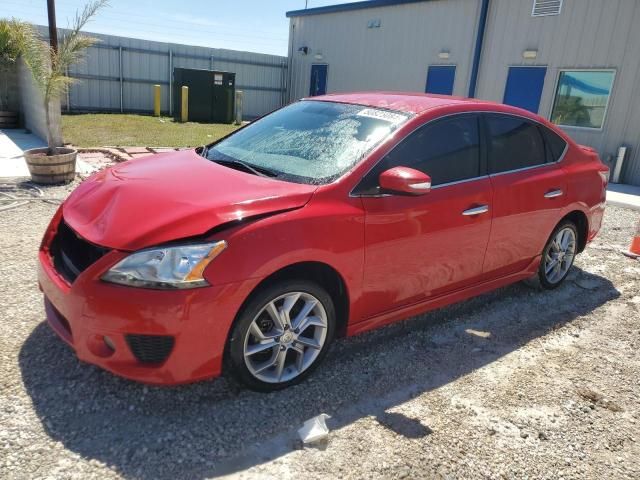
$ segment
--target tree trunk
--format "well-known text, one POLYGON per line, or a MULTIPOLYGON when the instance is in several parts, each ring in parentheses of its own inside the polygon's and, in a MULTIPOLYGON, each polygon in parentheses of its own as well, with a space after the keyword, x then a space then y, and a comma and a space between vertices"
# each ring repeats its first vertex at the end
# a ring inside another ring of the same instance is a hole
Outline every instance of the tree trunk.
POLYGON ((51 129, 50 110, 50 104, 49 97, 48 93, 45 97, 44 104, 46 124, 47 136, 47 141, 48 147, 47 154, 48 156, 55 155, 56 150, 56 146, 54 142, 52 128, 51 129))

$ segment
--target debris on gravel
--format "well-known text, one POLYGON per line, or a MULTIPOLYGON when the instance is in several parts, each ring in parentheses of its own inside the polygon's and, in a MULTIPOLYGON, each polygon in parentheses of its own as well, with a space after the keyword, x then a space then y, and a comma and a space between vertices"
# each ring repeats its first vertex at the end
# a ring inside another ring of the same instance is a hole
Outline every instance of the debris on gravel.
MULTIPOLYGON (((57 206, 39 201, 0 213, 0 431, 0 479, 63 478, 203 479, 224 475, 243 478, 525 478, 571 479, 640 478, 640 263, 620 255, 631 239, 638 213, 608 206, 603 231, 579 258, 566 283, 554 291, 543 292, 518 284, 357 337, 337 341, 324 363, 309 380, 286 390, 265 395, 245 390, 225 378, 173 388, 152 387, 130 382, 78 361, 71 349, 58 339, 45 323, 42 296, 36 282, 37 252, 41 237, 57 206), (302 445, 296 434, 302 422, 323 412, 331 416, 329 440, 312 446, 302 445)), ((75 185, 44 188, 47 197, 66 196, 75 185)))

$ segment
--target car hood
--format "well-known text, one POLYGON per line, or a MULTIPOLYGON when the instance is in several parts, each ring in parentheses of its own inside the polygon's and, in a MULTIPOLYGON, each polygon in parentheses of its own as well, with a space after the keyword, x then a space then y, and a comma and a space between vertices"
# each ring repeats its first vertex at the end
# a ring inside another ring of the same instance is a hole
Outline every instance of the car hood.
POLYGON ((63 204, 63 217, 67 224, 81 236, 94 244, 122 250, 134 250, 178 239, 200 235, 217 226, 250 217, 298 208, 306 204, 317 187, 312 185, 296 184, 253 175, 216 164, 202 157, 191 149, 151 156, 126 162, 99 172, 80 185, 63 204))

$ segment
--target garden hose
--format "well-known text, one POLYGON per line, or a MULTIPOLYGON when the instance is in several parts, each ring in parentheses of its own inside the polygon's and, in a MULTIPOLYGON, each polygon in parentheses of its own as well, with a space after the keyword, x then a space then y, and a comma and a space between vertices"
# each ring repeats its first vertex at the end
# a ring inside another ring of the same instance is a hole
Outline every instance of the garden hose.
POLYGON ((42 201, 53 204, 59 204, 65 199, 56 197, 45 197, 43 191, 33 183, 29 182, 21 182, 19 183, 0 183, 0 211, 4 211, 25 205, 33 201, 42 201))

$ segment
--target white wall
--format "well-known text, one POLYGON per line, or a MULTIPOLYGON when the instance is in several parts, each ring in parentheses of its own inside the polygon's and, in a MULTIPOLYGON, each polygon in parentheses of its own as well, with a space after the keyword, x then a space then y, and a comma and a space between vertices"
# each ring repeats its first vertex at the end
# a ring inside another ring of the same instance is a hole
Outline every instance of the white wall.
MULTIPOLYGON (((20 87, 22 114, 25 127, 41 138, 46 141, 47 137, 46 118, 43 98, 40 92, 37 88, 29 70, 24 62, 20 59, 18 69, 18 74, 20 87)), ((50 117, 52 125, 54 143, 57 145, 62 145, 60 102, 51 102, 50 117)))

